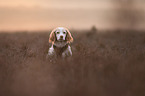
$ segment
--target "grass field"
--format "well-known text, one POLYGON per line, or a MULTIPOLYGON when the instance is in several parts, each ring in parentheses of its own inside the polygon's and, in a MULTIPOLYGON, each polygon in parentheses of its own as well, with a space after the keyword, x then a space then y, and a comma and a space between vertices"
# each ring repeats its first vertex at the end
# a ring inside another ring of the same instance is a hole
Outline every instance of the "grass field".
POLYGON ((97 32, 89 31, 79 32, 72 29, 72 34, 74 38, 74 42, 75 43, 71 44, 73 52, 73 56, 67 60, 63 61, 58 59, 56 62, 50 62, 45 58, 49 47, 48 39, 49 37, 49 32, 37 32, 29 33, 25 32, 11 33, 0 33, 0 96, 145 96, 145 32, 127 31, 119 31, 121 30, 111 31, 97 32))

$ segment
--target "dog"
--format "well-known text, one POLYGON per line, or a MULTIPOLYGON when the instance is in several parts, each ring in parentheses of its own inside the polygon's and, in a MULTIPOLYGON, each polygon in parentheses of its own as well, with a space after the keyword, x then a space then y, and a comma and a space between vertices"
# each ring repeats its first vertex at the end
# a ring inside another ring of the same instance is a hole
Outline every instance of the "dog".
POLYGON ((50 34, 49 39, 49 43, 50 43, 52 44, 48 51, 47 58, 50 57, 61 57, 63 58, 72 56, 72 49, 71 51, 70 43, 71 43, 73 42, 73 38, 70 32, 67 28, 62 27, 58 27, 53 30, 52 31, 50 34))

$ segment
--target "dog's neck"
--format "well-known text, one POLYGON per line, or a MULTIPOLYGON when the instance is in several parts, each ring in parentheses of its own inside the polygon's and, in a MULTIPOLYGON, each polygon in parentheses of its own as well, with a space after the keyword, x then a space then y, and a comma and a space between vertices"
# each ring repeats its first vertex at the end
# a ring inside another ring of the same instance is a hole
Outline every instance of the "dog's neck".
POLYGON ((61 41, 57 41, 52 45, 56 45, 54 46, 61 48, 67 45, 68 43, 65 41, 63 41, 59 42, 61 41))
POLYGON ((54 44, 53 43, 53 47, 55 51, 57 56, 60 57, 61 57, 63 52, 68 48, 69 44, 66 43, 63 47, 59 47, 54 44))

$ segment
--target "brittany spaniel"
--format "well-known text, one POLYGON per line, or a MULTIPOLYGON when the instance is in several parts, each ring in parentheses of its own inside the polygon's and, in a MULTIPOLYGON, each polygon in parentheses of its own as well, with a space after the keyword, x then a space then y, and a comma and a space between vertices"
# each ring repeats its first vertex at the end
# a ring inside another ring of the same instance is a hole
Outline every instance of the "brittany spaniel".
POLYGON ((73 36, 72 38, 71 34, 67 28, 61 27, 57 27, 56 29, 52 30, 51 34, 50 32, 49 43, 53 43, 52 44, 48 51, 47 57, 53 57, 51 56, 58 57, 65 57, 72 56, 72 53, 71 48, 69 44, 72 42, 73 42, 73 36))

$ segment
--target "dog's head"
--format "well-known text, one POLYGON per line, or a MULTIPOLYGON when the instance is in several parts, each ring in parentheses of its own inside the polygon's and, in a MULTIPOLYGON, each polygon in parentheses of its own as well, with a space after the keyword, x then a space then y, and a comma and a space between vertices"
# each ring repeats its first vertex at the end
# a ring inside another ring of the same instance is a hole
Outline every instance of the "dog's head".
POLYGON ((67 28, 61 27, 57 27, 56 29, 52 30, 52 31, 49 38, 49 43, 61 42, 65 42, 69 43, 73 42, 73 36, 72 38, 71 34, 67 28))

